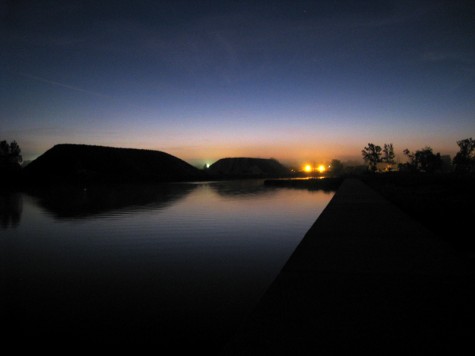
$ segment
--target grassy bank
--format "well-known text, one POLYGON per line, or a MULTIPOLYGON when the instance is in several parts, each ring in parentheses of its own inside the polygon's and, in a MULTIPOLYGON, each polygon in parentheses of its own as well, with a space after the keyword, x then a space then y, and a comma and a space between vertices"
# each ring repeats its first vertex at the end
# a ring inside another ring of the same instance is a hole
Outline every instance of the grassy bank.
POLYGON ((471 261, 475 263, 475 238, 473 234, 473 222, 475 218, 475 177, 470 175, 462 176, 451 174, 407 174, 395 173, 393 174, 377 174, 364 176, 362 180, 413 218, 417 220, 434 233, 450 243, 461 253, 468 255, 471 261))

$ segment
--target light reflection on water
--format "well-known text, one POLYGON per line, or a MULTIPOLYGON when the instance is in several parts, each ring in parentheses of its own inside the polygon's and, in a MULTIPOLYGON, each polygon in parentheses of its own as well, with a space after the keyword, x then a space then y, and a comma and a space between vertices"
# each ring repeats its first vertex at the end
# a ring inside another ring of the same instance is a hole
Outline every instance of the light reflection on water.
POLYGON ((179 347, 191 342, 210 351, 216 350, 233 331, 258 300, 333 195, 327 192, 265 187, 260 180, 185 184, 135 188, 117 187, 104 191, 61 192, 59 196, 50 195, 24 196, 21 222, 16 227, 0 231, 1 266, 4 276, 2 283, 10 322, 22 336, 41 337, 52 335, 66 339, 79 335, 88 343, 126 341, 179 347))

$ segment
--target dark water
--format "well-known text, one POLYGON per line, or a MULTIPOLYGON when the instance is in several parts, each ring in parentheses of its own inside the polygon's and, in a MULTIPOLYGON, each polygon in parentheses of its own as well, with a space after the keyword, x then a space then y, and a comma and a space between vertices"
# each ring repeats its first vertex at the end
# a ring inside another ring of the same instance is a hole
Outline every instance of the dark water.
POLYGON ((51 349, 67 343, 71 347, 88 349, 99 346, 110 349, 155 347, 159 350, 170 349, 177 351, 190 348, 215 353, 254 306, 333 195, 327 192, 265 187, 262 181, 223 182, 134 187, 121 186, 98 190, 49 192, 35 195, 19 194, 1 195, 0 200, 1 314, 3 325, 9 329, 2 337, 20 347, 27 345, 41 345, 51 349))

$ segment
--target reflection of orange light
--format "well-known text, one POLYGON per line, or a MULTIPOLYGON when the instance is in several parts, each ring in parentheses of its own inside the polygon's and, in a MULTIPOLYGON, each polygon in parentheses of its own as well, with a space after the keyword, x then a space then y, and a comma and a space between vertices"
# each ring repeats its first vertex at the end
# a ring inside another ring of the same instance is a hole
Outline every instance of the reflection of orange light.
POLYGON ((311 172, 312 170, 312 169, 311 165, 306 165, 304 168, 305 172, 311 172))
POLYGON ((319 165, 318 167, 318 171, 321 173, 323 173, 326 169, 324 165, 319 165))

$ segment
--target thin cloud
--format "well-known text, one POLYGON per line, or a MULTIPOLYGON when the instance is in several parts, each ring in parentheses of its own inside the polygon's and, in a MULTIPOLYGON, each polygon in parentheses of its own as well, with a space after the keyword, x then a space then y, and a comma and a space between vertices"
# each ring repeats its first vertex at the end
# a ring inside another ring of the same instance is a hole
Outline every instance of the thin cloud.
POLYGON ((66 84, 55 81, 50 80, 40 77, 24 73, 18 73, 22 76, 26 78, 34 80, 52 85, 57 86, 68 89, 84 93, 96 96, 98 97, 112 99, 112 97, 111 96, 96 92, 84 89, 66 84))
POLYGON ((130 102, 124 102, 117 98, 113 96, 104 94, 97 92, 70 85, 63 83, 51 80, 37 76, 25 73, 20 73, 18 74, 26 78, 51 85, 60 87, 68 89, 74 91, 83 93, 108 100, 112 102, 119 103, 122 105, 127 105, 135 110, 139 110, 144 113, 146 112, 144 107, 135 104, 130 102))

